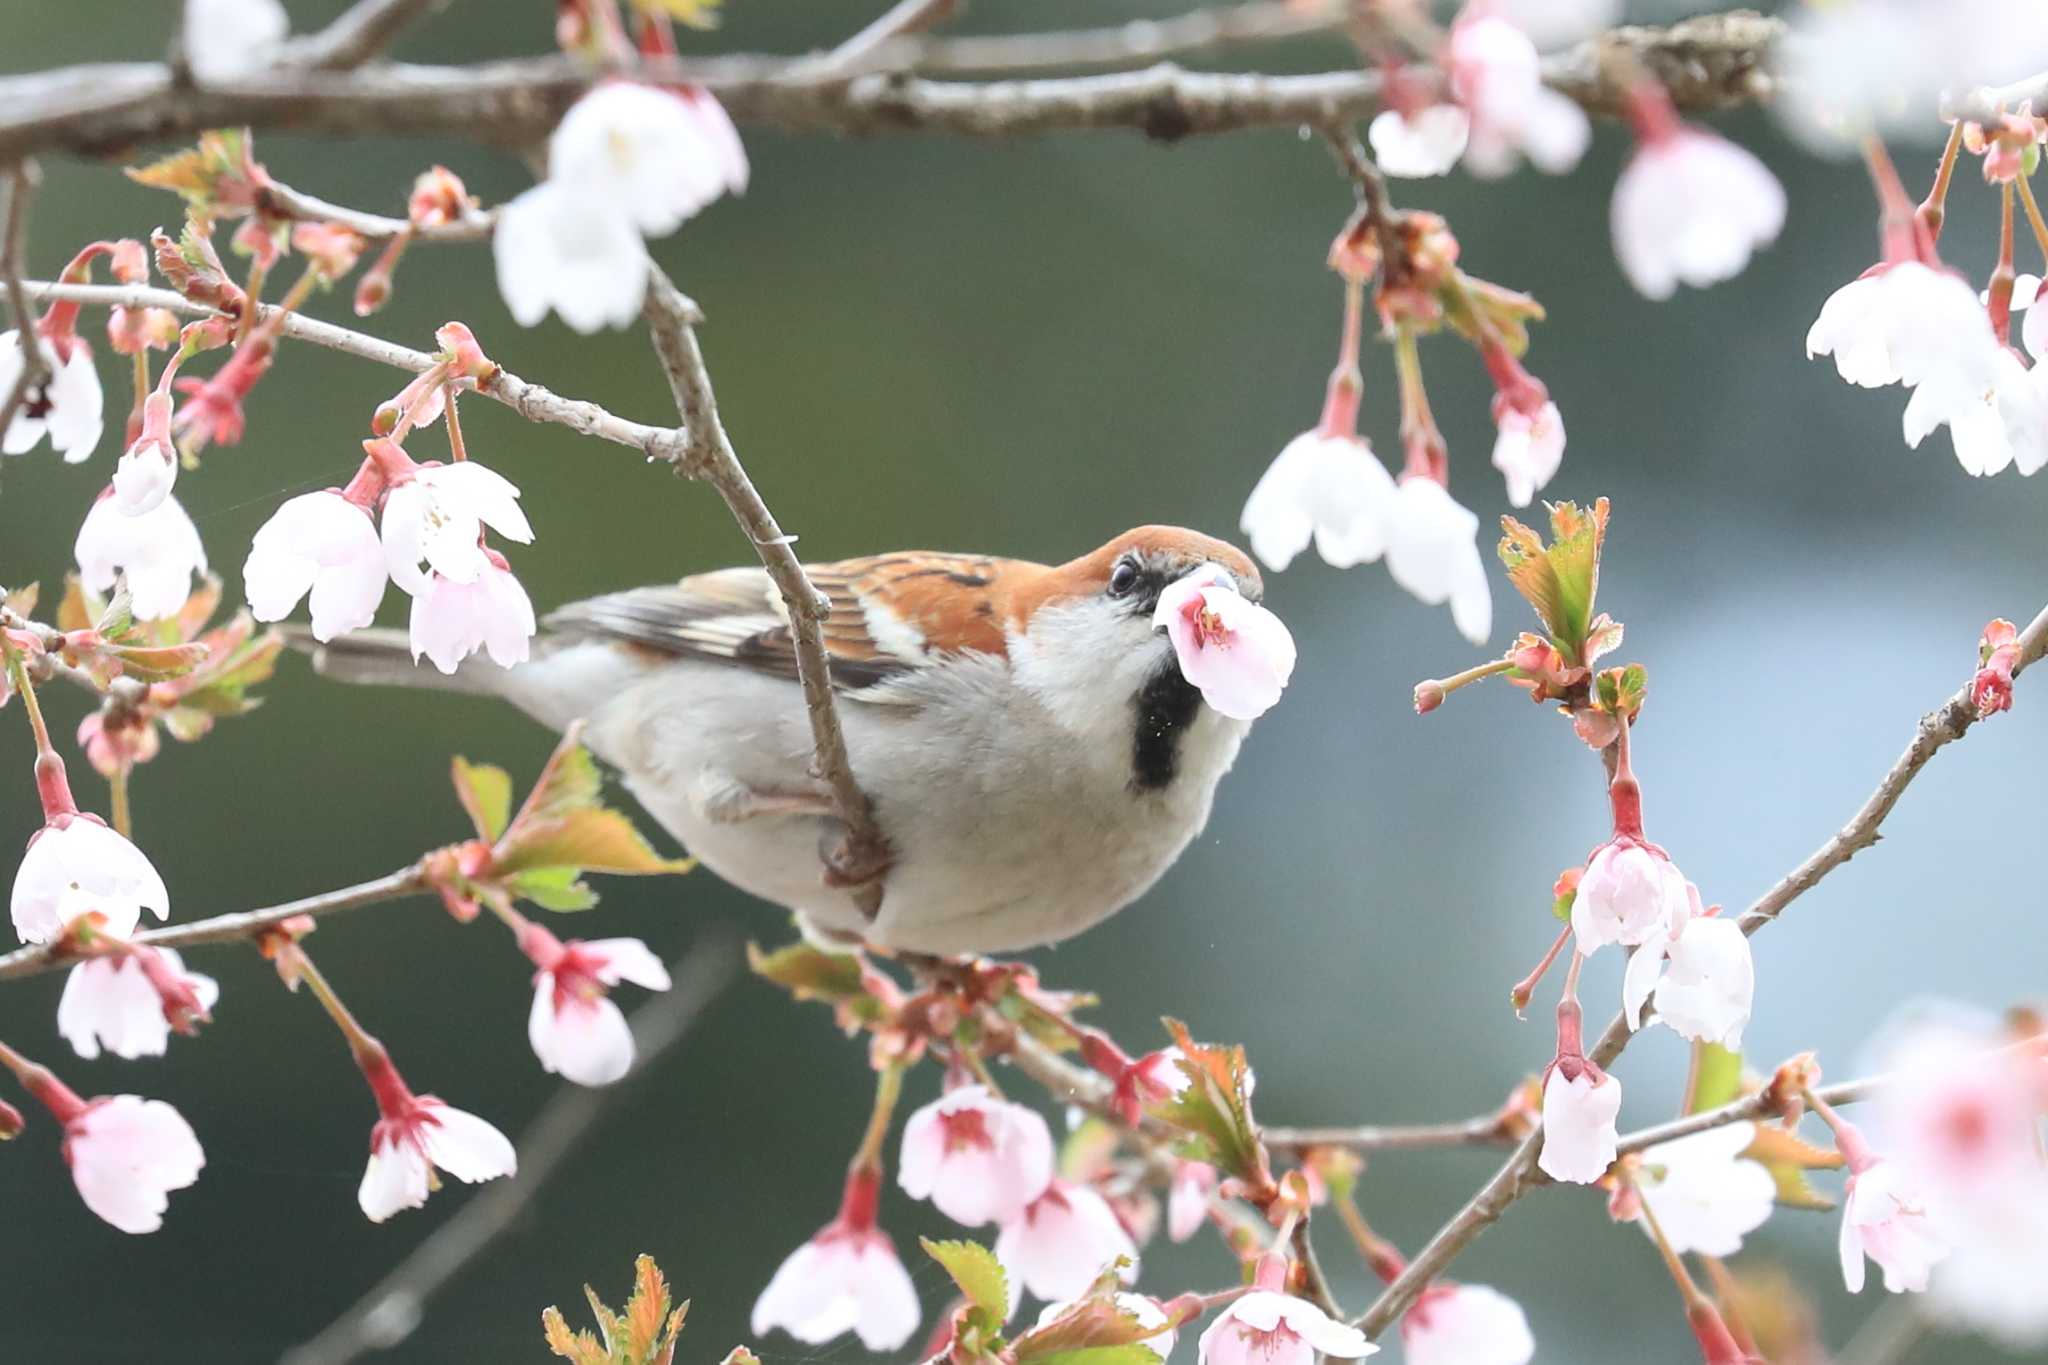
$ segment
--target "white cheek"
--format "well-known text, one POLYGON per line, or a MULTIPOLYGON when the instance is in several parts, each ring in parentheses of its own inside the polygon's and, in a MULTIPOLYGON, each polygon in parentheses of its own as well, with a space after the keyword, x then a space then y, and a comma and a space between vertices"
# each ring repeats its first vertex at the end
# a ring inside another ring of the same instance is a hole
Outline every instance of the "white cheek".
POLYGON ((1038 699, 1064 727, 1072 731, 1106 738, 1122 735, 1132 724, 1132 698, 1171 648, 1164 636, 1144 618, 1131 616, 1123 605, 1098 598, 1040 608, 1026 633, 1011 632, 1007 644, 1015 682, 1038 699))

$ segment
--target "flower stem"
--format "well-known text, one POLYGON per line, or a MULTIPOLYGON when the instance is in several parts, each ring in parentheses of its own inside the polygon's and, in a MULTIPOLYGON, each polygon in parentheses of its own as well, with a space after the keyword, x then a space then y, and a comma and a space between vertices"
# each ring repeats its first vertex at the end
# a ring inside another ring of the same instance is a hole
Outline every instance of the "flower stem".
POLYGON ((900 1062, 889 1062, 878 1071, 874 1104, 859 1146, 850 1165, 850 1171, 879 1174, 882 1169, 882 1151, 901 1092, 904 1067, 900 1062))
POLYGON ((1400 429, 1405 459, 1402 477, 1416 476, 1429 478, 1448 487, 1447 447, 1433 418, 1420 366, 1419 349, 1413 328, 1398 328, 1395 340, 1395 354, 1401 409, 1400 429))
POLYGON ((1000 1100, 1007 1097, 989 1070, 983 1058, 973 1049, 955 1044, 954 1055, 974 1076, 977 1082, 984 1086, 992 1096, 1000 1100))
POLYGON ((1534 969, 1511 989, 1511 1001, 1519 1018, 1526 1008, 1537 986, 1550 969, 1567 943, 1571 941, 1574 931, 1568 922, 1534 969))
POLYGON ((53 754, 53 749, 46 723, 34 688, 29 678, 21 652, 9 644, 4 646, 7 668, 14 688, 22 697, 25 712, 30 724, 39 757, 53 754))
POLYGON ((133 824, 129 786, 131 768, 124 761, 109 778, 111 823, 116 832, 129 839, 133 840, 133 824))
POLYGON ((1999 258, 1989 281, 1987 307, 1996 338, 2001 346, 2010 345, 2011 303, 2016 277, 2014 267, 2014 209, 2015 191, 2011 181, 2002 185, 1999 258))
POLYGON ((381 1044, 364 1030, 302 947, 295 944, 286 950, 296 957, 295 967, 301 979, 305 981, 315 997, 330 1016, 359 1061, 367 1054, 381 1051, 381 1044))
POLYGON ((86 1103, 47 1068, 31 1061, 0 1041, 0 1064, 13 1074, 22 1087, 46 1107, 59 1122, 67 1124, 87 1108, 86 1103))
POLYGON ((1392 1282, 1405 1267, 1405 1261, 1398 1249, 1375 1233, 1356 1204, 1355 1195, 1349 1195, 1335 1202, 1338 1214, 1368 1267, 1385 1282, 1392 1282))
POLYGON ((1826 1123, 1833 1133, 1837 1147, 1852 1173, 1859 1173, 1875 1160, 1859 1130, 1853 1123, 1843 1117, 1808 1084, 1801 1084, 1800 1095, 1812 1111, 1826 1123))
POLYGON ((1641 790, 1632 769, 1630 737, 1632 726, 1626 716, 1620 716, 1615 743, 1616 754, 1614 771, 1610 783, 1610 802, 1615 836, 1641 840, 1644 836, 1641 790))
POLYGON ((1478 665, 1444 679, 1432 680, 1418 686, 1434 686, 1447 694, 1481 680, 1513 669, 1515 665, 1512 659, 1502 658, 1478 665))
POLYGON ((1362 396, 1362 377, 1359 364, 1363 308, 1363 281, 1347 279, 1339 358, 1328 380, 1325 404, 1318 427, 1319 435, 1335 438, 1356 436, 1362 396))
POLYGON ((1945 218, 1945 204, 1963 138, 1964 121, 1959 119, 1953 123, 1937 168, 1936 177, 1928 195, 1916 210, 1916 217, 1931 242, 1938 242, 1945 218))
POLYGON ((1682 1259, 1669 1242, 1648 1200, 1643 1198, 1640 1185, 1630 1173, 1624 1177, 1635 1189, 1643 1223, 1678 1288, 1689 1312, 1708 1302, 1705 1296, 1691 1276, 1682 1259))
POLYGON ((2022 176, 2017 179, 2018 192, 2028 220, 2044 260, 2048 260, 2048 221, 2044 221, 2042 211, 2032 191, 2029 177, 2022 176))
POLYGON ((462 462, 468 459, 465 441, 458 416, 456 392, 452 387, 446 392, 444 416, 451 455, 451 462, 462 462))
POLYGON ((1862 151, 1880 203, 1880 225, 1883 259, 1888 263, 1922 260, 1914 208, 1882 141, 1873 134, 1863 140, 1862 151))

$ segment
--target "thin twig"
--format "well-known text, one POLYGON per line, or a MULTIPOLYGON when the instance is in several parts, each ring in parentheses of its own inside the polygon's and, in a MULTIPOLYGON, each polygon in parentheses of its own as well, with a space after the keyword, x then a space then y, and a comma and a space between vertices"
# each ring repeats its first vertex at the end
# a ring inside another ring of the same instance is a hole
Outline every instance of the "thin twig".
MULTIPOLYGON (((1617 1142, 1617 1155, 1626 1155, 1655 1145, 1735 1123, 1771 1117, 1775 1112, 1776 1097, 1767 1088, 1729 1104, 1624 1134, 1617 1142)), ((1889 1075, 1877 1075, 1821 1087, 1815 1093, 1830 1105, 1843 1105, 1863 1101, 1894 1078, 1889 1075)))
POLYGON ((273 181, 257 191, 263 209, 271 214, 292 219, 331 222, 347 228, 372 241, 383 241, 407 232, 415 243, 466 243, 489 239, 497 221, 497 210, 478 211, 457 222, 430 226, 416 226, 407 220, 352 209, 273 181))
POLYGON ((1226 46, 1280 40, 1334 30, 1342 21, 1346 7, 1340 3, 1303 4, 1296 0, 1251 0, 1247 3, 1199 9, 1160 20, 1138 19, 1096 28, 1004 35, 898 39, 874 52, 868 68, 950 76, 1040 73, 1092 68, 1126 67, 1197 55, 1226 46))
POLYGON ((653 269, 644 313, 689 440, 678 470, 713 484, 752 544, 787 608, 799 679, 815 746, 815 776, 825 784, 846 834, 828 863, 867 919, 873 921, 882 901, 882 877, 890 858, 889 844, 875 821, 872 806, 851 769, 819 627, 832 605, 810 580, 793 547, 745 471, 723 425, 693 325, 703 317, 695 303, 681 294, 658 268, 653 269))
POLYGON ((280 64, 316 70, 340 71, 354 69, 380 55, 406 26, 447 5, 450 0, 360 0, 317 33, 288 43, 280 64))
POLYGON ((1462 1120, 1431 1124, 1403 1125, 1371 1125, 1265 1128, 1260 1135, 1270 1148, 1298 1151, 1315 1147, 1337 1147, 1364 1152, 1425 1149, 1461 1146, 1507 1145, 1515 1140, 1515 1134, 1503 1127, 1501 1114, 1497 1112, 1462 1120))
MULTIPOLYGON (((532 421, 555 424, 640 451, 650 459, 673 463, 683 458, 689 444, 685 432, 649 425, 618 417, 594 403, 567 398, 501 369, 480 392, 532 421)), ((283 320, 282 335, 412 373, 421 373, 433 367, 434 356, 343 327, 293 313, 283 320)), ((173 291, 135 286, 58 285, 31 280, 24 287, 34 300, 67 299, 98 306, 158 307, 186 316, 209 317, 214 311, 192 303, 173 291)), ((266 305, 258 313, 259 322, 275 311, 266 305)))
MULTIPOLYGON (((1850 822, 1757 900, 1738 921, 1746 933, 1754 933, 1857 852, 1876 843, 1880 827, 1910 783, 1939 750, 1968 732, 1978 717, 1967 685, 1919 722, 1915 736, 1850 822)), ((1430 1281, 1447 1269, 1465 1247, 1531 1187, 1545 1182, 1535 1168, 1543 1138, 1540 1123, 1467 1203, 1434 1236, 1355 1324, 1370 1337, 1379 1335, 1413 1304, 1430 1281)), ((2048 608, 2044 608, 2019 636, 2020 657, 2014 668, 2015 676, 2048 652, 2048 608)), ((1625 1016, 1617 1014, 1588 1055, 1603 1068, 1611 1066, 1633 1035, 1625 1016)))
POLYGON ((651 997, 629 1017, 636 1057, 630 1073, 618 1083, 598 1090, 564 1083, 519 1137, 517 1174, 479 1193, 387 1273, 361 1299, 312 1338, 284 1355, 282 1365, 340 1365, 399 1344, 417 1328, 428 1300, 480 1258, 513 1227, 557 1169, 577 1149, 614 1102, 645 1084, 656 1063, 686 1036, 701 1013, 736 976, 740 960, 736 939, 723 935, 694 946, 671 966, 672 988, 651 997))
MULTIPOLYGON (((181 88, 163 64, 135 63, 73 67, 0 79, 0 162, 56 149, 91 156, 127 155, 137 144, 187 137, 209 128, 231 126, 349 135, 442 133, 500 145, 526 146, 543 137, 600 73, 565 56, 452 67, 382 63, 351 73, 273 69, 222 88, 181 88)), ((739 54, 705 59, 646 61, 638 72, 651 81, 701 84, 719 97, 738 121, 793 132, 860 134, 939 131, 979 138, 1089 129, 1133 129, 1162 140, 1256 128, 1325 127, 1358 118, 1379 107, 1381 73, 1353 68, 1303 75, 1187 72, 1167 62, 1131 72, 1015 81, 944 81, 875 72, 855 79, 802 76, 818 59, 739 54)), ((1614 75, 1622 52, 1663 81, 1678 106, 1692 111, 1750 105, 1770 93, 1766 54, 1784 24, 1746 10, 1693 18, 1667 28, 1619 28, 1545 60, 1545 80, 1595 112, 1615 112, 1627 93, 1614 75)))
MULTIPOLYGON (((424 876, 417 866, 351 886, 274 906, 150 930, 133 936, 132 943, 175 948, 229 942, 246 942, 296 916, 319 917, 417 894, 427 888, 424 876)), ((0 980, 23 977, 69 965, 74 959, 54 950, 51 945, 34 945, 0 956, 0 980)))
POLYGON ((952 16, 956 8, 956 0, 898 0, 887 11, 828 52, 808 64, 798 64, 791 74, 792 79, 849 78, 877 68, 876 55, 882 50, 952 16))
POLYGON ((4 226, 0 226, 0 270, 23 357, 22 369, 9 392, 0 401, 0 433, 4 433, 33 390, 50 379, 49 369, 37 338, 22 276, 26 229, 31 197, 37 180, 34 162, 22 161, 7 172, 7 203, 4 226))

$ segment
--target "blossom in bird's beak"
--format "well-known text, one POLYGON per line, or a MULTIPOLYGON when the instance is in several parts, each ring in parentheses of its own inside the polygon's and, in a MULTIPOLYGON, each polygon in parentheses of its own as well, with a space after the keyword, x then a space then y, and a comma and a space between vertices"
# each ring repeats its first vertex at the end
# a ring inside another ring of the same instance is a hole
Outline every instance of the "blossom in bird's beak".
POLYGON ((1206 702, 1224 715, 1243 720, 1255 719, 1275 704, 1290 678, 1296 659, 1296 647, 1284 623, 1270 611, 1243 598, 1221 571, 1186 575, 1163 591, 1154 615, 1154 625, 1166 629, 1184 676, 1201 691, 1206 702))

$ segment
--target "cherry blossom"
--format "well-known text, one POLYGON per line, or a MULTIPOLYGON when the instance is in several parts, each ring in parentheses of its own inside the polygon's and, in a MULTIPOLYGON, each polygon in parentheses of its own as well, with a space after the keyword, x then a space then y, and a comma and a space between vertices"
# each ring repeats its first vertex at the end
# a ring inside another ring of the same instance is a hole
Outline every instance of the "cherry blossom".
POLYGON ((1183 1159, 1177 1163, 1168 1196, 1167 1219, 1169 1238, 1176 1243, 1188 1241, 1206 1222, 1212 1194, 1219 1182, 1219 1175, 1214 1167, 1206 1163, 1183 1159))
POLYGON ((164 883, 146 855, 130 841, 90 815, 61 814, 33 837, 15 875, 11 900, 11 915, 17 935, 26 943, 46 942, 60 937, 79 915, 91 912, 104 918, 99 931, 124 939, 133 933, 145 907, 160 920, 168 918, 169 898, 164 883))
POLYGON ((1313 538, 1319 555, 1334 567, 1343 568, 1377 560, 1385 550, 1388 518, 1395 492, 1392 478, 1364 438, 1310 431, 1291 439, 1260 478, 1244 507, 1240 523, 1259 559, 1275 571, 1284 571, 1313 538))
POLYGON ((1623 270, 1637 290, 1651 299, 1670 298, 1679 282, 1702 288, 1733 277, 1745 267, 1753 250, 1773 241, 1784 223, 1786 203, 1783 187, 1755 155, 1710 131, 1678 122, 1660 88, 1652 97, 1654 109, 1636 114, 1640 142, 1616 183, 1610 214, 1614 248, 1623 270))
POLYGON ((536 964, 535 995, 529 1019, 529 1039, 545 1070, 587 1087, 607 1085, 623 1077, 633 1064, 634 1042, 627 1021, 607 992, 623 980, 660 992, 670 988, 670 974, 645 943, 632 937, 562 943, 543 927, 529 922, 520 932, 520 946, 536 964))
MULTIPOLYGON (((1168 1326, 1169 1316, 1156 1300, 1141 1294, 1119 1291, 1111 1296, 1116 1308, 1134 1320, 1141 1328, 1151 1330, 1153 1334, 1134 1343, 1152 1353, 1161 1363, 1169 1359, 1178 1338, 1177 1331, 1168 1326)), ((1047 1304, 1037 1320, 1037 1327, 1049 1326, 1080 1305, 1079 1297, 1073 1300, 1047 1304)))
POLYGON ((1092 1188, 1055 1178, 1038 1198, 1026 1206, 1018 1217, 1004 1224, 993 1249, 1008 1274, 1013 1291, 1019 1287, 1046 1301, 1068 1300, 1084 1295, 1103 1270, 1122 1256, 1131 1262, 1121 1273, 1126 1284, 1136 1280, 1138 1250, 1105 1199, 1092 1188))
POLYGON ((253 617, 267 623, 288 617, 302 598, 309 598, 313 635, 322 643, 369 624, 381 602, 388 574, 383 546, 368 511, 332 488, 288 499, 256 533, 243 569, 246 597, 253 617))
POLYGON ((169 1103, 123 1094, 84 1102, 74 1116, 65 1119, 64 1155, 81 1198, 92 1212, 119 1230, 135 1235, 159 1230, 170 1192, 193 1185, 206 1159, 189 1123, 169 1103))
POLYGON ((1743 1154, 1755 1137, 1755 1124, 1740 1121, 1644 1148, 1634 1186, 1675 1251, 1727 1257, 1739 1251, 1743 1237, 1762 1225, 1772 1213, 1777 1187, 1766 1167, 1743 1154))
POLYGON ((1369 123, 1368 134, 1378 167, 1387 175, 1409 178, 1424 178, 1446 174, 1466 151, 1470 130, 1470 119, 1465 110, 1455 104, 1428 105, 1411 115, 1394 108, 1384 109, 1369 123))
POLYGON ((118 461, 112 481, 113 499, 123 513, 132 516, 154 510, 168 497, 175 481, 180 459, 169 432, 173 401, 167 393, 154 393, 145 398, 141 432, 118 461))
MULTIPOLYGON (((104 430, 104 397, 88 345, 73 334, 60 347, 39 335, 36 340, 52 377, 14 415, 0 439, 0 454, 17 455, 31 451, 46 435, 67 464, 84 462, 94 451, 104 430)), ((22 373, 24 357, 19 329, 0 333, 0 394, 11 393, 22 373)))
POLYGON ((1997 345, 1987 351, 1971 351, 1945 357, 1918 381, 1903 415, 1904 438, 1913 449, 1937 426, 1947 424, 1954 453, 1965 472, 1978 477, 1995 475, 2011 465, 2027 476, 2048 463, 2048 392, 2041 383, 2042 373, 2030 371, 2012 350, 1997 345))
POLYGON ((859 1168, 849 1177, 840 1215, 785 1259, 754 1304, 750 1328, 758 1335, 779 1328, 804 1343, 817 1346, 852 1329, 871 1352, 888 1352, 902 1346, 917 1329, 921 1314, 915 1288, 888 1235, 875 1225, 879 1175, 859 1168))
POLYGON ((1478 517, 1453 499, 1443 485, 1427 475, 1409 474, 1402 477, 1389 511, 1386 562, 1394 581, 1429 606, 1449 602, 1458 632, 1474 644, 1483 644, 1490 634, 1492 613, 1490 589, 1477 545, 1478 517))
POLYGON ((79 530, 73 547, 82 585, 90 591, 106 595, 114 589, 118 575, 125 574, 136 619, 150 621, 172 617, 187 601, 195 576, 204 575, 208 563, 197 529, 175 497, 167 495, 151 510, 135 515, 125 514, 109 488, 92 506, 79 530))
POLYGON ((549 140, 549 180, 571 186, 581 195, 618 206, 641 233, 664 237, 725 193, 744 193, 750 169, 737 132, 718 100, 702 89, 670 90, 628 81, 605 81, 569 108, 549 140))
POLYGON ((1526 33, 1505 19, 1473 5, 1452 25, 1445 58, 1452 91, 1471 116, 1465 164, 1474 175, 1490 178, 1511 173, 1525 154, 1541 171, 1556 174, 1571 170, 1583 155, 1591 136, 1589 120, 1576 103, 1543 85, 1537 48, 1526 33))
POLYGON ((1533 415, 1496 399, 1497 437, 1490 462, 1504 475, 1510 504, 1525 508, 1560 469, 1566 442, 1564 425, 1556 403, 1545 401, 1533 415))
POLYGON ((251 75, 274 63, 289 32, 289 16, 279 0, 185 0, 183 42, 183 55, 192 72, 202 84, 214 85, 251 75))
POLYGON ((1197 1352, 1201 1365, 1315 1365, 1318 1353, 1345 1359, 1362 1358, 1379 1350, 1360 1331, 1334 1320, 1308 1301, 1264 1287, 1252 1290, 1230 1304, 1201 1335, 1197 1352))
POLYGON ((1879 1065, 1891 1080, 1875 1094, 1875 1124, 1890 1156, 1919 1183, 1937 1192, 1943 1205, 1998 1201, 2040 1167, 2034 1133, 2043 1103, 2041 1061, 2001 1045, 2010 1042, 1995 1020, 1960 1011, 1945 1011, 1916 1018, 1894 1030, 1880 1053, 1879 1065))
POLYGON ((638 317, 644 301, 651 263, 639 232, 623 212, 597 209, 577 187, 548 180, 520 194, 502 208, 492 238, 498 286, 511 316, 523 326, 535 326, 552 310, 574 331, 588 335, 606 327, 625 327, 638 317))
POLYGON ((1853 1171, 1846 1184, 1839 1241, 1840 1258, 1845 1284, 1850 1293, 1860 1293, 1865 1283, 1865 1256, 1880 1265, 1886 1289, 1892 1293, 1925 1291, 1932 1269, 1948 1254, 1949 1246, 1936 1230, 1925 1194, 1911 1176, 1890 1160, 1866 1157, 1861 1165, 1844 1144, 1853 1171))
POLYGON ((527 659, 537 624, 529 595, 495 552, 489 552, 492 560, 473 582, 458 582, 434 572, 413 600, 409 629, 411 650, 415 661, 424 653, 442 673, 453 674, 462 660, 482 648, 496 664, 507 669, 527 659))
POLYGON ((1512 1299, 1488 1285, 1441 1283, 1426 1290, 1400 1322, 1405 1365, 1527 1365, 1534 1355, 1535 1343, 1522 1308, 1512 1299))
POLYGON ((1622 0, 1490 0, 1496 12, 1527 34, 1537 47, 1546 50, 1578 41, 1619 21, 1623 8, 1622 0))
POLYGON ((1660 934, 1670 937, 1682 929, 1693 912, 1697 893, 1663 851, 1634 837, 1621 835, 1596 850, 1581 877, 1572 907, 1571 920, 1580 952, 1589 954, 1606 944, 1640 945, 1660 934))
POLYGON ((1959 276, 1912 260, 1877 266, 1830 295, 1806 335, 1807 356, 1832 355, 1843 380, 1862 387, 1879 387, 1895 383, 1917 384, 1933 369, 1959 355, 1972 357, 1971 368, 1985 364, 1997 344, 1984 308, 1959 276))
POLYGON ((1256 718, 1274 705, 1291 677, 1297 656, 1294 642, 1285 625, 1273 613, 1239 595, 1222 570, 1209 574, 1193 573, 1168 586, 1161 595, 1153 617, 1155 627, 1166 629, 1184 676, 1201 691, 1206 702, 1221 714, 1245 721, 1256 718))
POLYGON ((214 978, 186 970, 175 949, 138 946, 115 954, 91 958, 72 968, 57 1007, 57 1028, 81 1058, 94 1059, 105 1049, 124 1059, 165 1055, 171 1031, 190 1032, 194 1023, 209 1016, 220 995, 214 978))
POLYGON ((1543 1088, 1543 1143, 1538 1162, 1539 1168, 1556 1180, 1585 1184, 1599 1180, 1616 1158, 1618 1138, 1616 1126, 1622 1091, 1618 1081, 1581 1059, 1575 1075, 1567 1077, 1565 1065, 1553 1066, 1543 1088))
POLYGON ((1934 1269, 1928 1292, 1931 1310, 1946 1324, 1982 1332, 2016 1352, 2035 1352, 2048 1343, 2048 1298, 2040 1290, 2048 1280, 2048 1174, 2037 1166, 2011 1180, 1992 1197, 1974 1199, 1943 1209, 1942 1227, 1955 1249, 1934 1269))
POLYGON ((381 1117, 372 1130, 370 1155, 358 1194, 360 1208, 372 1222, 382 1222, 401 1210, 421 1207, 437 1184, 437 1169, 470 1184, 513 1175, 517 1164, 516 1150, 502 1132, 482 1118, 454 1107, 433 1096, 414 1096, 380 1045, 370 1043, 358 1051, 358 1061, 376 1097, 381 1117))
POLYGON ((503 476, 469 459, 449 464, 415 467, 388 492, 382 514, 381 535, 391 579, 411 594, 424 591, 428 569, 447 580, 469 585, 483 576, 490 561, 480 542, 484 526, 521 545, 533 541, 533 531, 518 503, 519 489, 503 476))
POLYGON ((1742 1032, 1750 1016, 1754 990, 1754 965, 1748 939, 1734 920, 1719 916, 1688 915, 1676 935, 1654 936, 1638 947, 1629 962, 1624 981, 1624 1005, 1632 1028, 1638 1028, 1645 1003, 1654 990, 1658 1017, 1682 1037, 1740 1051, 1742 1032))
POLYGON ((2038 363, 2048 356, 2048 306, 2034 307, 2041 299, 2043 281, 2040 277, 2030 274, 2019 274, 2016 279, 2013 293, 2008 306, 2013 313, 2025 312, 2020 331, 2022 342, 2028 354, 2038 363))
POLYGON ((1045 1120, 1031 1109, 992 1097, 984 1086, 970 1084, 953 1089, 909 1116, 903 1134, 898 1183, 912 1198, 929 1199, 942 1213, 966 1227, 1012 1222, 1045 1191, 1052 1178, 1053 1143, 1045 1120))

